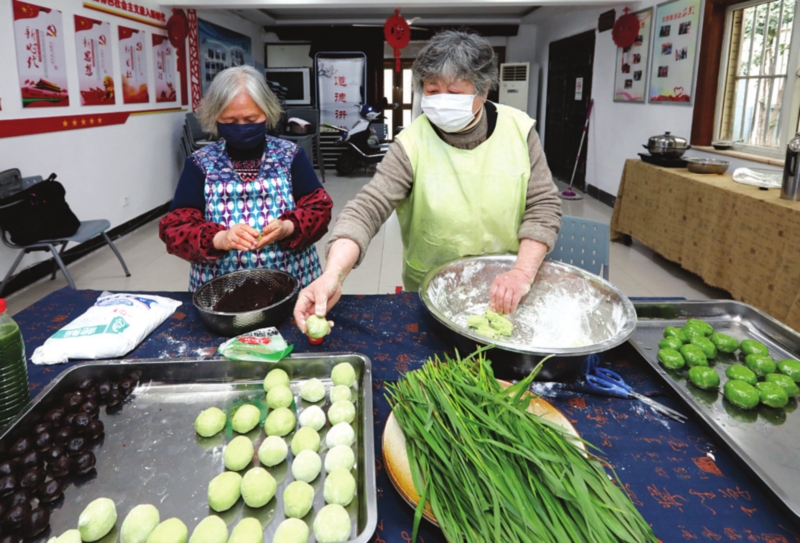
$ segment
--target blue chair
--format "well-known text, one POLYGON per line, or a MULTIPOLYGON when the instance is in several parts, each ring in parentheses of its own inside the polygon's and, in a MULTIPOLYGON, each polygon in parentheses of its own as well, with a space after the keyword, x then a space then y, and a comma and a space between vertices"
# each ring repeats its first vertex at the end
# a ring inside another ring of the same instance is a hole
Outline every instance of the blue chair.
POLYGON ((609 280, 609 253, 610 233, 609 224, 572 216, 563 216, 561 228, 556 246, 549 255, 550 259, 567 263, 597 275, 601 275, 604 279, 609 280))
MULTIPOLYGON (((20 250, 19 254, 0 285, 0 296, 25 254, 37 251, 50 251, 54 258, 54 265, 51 280, 55 279, 56 271, 60 268, 71 288, 76 289, 75 284, 65 264, 61 258, 69 242, 83 243, 101 234, 120 262, 127 278, 131 275, 120 253, 106 233, 112 224, 107 220, 101 219, 99 220, 81 221, 77 232, 71 236, 49 240, 43 240, 27 245, 18 245, 11 242, 5 231, 0 227, 0 238, 4 244, 10 248, 20 250), (55 249, 60 245, 60 250, 55 249)), ((22 177, 22 191, 44 180, 42 176, 22 177)))

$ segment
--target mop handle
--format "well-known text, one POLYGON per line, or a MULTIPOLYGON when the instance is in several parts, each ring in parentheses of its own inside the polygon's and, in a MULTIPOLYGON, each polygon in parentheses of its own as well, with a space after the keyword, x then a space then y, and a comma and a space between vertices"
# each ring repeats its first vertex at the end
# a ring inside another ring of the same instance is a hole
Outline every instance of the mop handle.
POLYGON ((590 103, 587 112, 584 128, 582 134, 576 159, 573 170, 569 187, 571 189, 573 184, 575 175, 578 165, 581 154, 582 148, 588 129, 590 117, 593 107, 593 99, 590 99, 590 103))

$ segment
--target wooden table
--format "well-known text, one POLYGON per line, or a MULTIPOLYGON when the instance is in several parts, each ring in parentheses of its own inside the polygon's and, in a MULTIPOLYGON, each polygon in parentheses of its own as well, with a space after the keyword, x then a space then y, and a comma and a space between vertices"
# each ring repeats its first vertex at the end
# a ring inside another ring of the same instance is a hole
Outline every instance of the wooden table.
POLYGON ((734 182, 730 174, 719 175, 693 174, 684 169, 664 168, 651 165, 636 159, 628 159, 625 165, 611 223, 611 240, 624 241, 628 235, 636 238, 664 257, 699 275, 707 284, 730 292, 733 298, 754 306, 800 332, 800 202, 790 202, 779 198, 780 190, 763 190, 734 182))

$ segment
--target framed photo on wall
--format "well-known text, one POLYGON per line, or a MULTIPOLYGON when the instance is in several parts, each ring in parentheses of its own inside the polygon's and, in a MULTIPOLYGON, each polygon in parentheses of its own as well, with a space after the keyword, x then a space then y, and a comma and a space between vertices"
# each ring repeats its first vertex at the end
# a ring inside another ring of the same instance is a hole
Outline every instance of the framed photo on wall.
POLYGON ((701 4, 700 0, 674 0, 657 6, 653 23, 655 34, 650 71, 649 94, 648 102, 653 103, 690 105, 692 101, 693 86, 698 44, 701 4))
POLYGON ((623 48, 617 48, 614 89, 614 102, 637 102, 641 103, 645 102, 649 55, 653 14, 653 8, 649 8, 632 14, 639 20, 639 33, 634 43, 630 46, 623 48))

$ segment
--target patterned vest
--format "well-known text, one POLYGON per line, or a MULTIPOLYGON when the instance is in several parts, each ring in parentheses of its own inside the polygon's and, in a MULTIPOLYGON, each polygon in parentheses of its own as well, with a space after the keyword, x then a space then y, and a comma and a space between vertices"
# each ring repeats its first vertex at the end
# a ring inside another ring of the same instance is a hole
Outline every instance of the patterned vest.
MULTIPOLYGON (((249 183, 243 182, 233 168, 222 140, 198 150, 194 155, 205 175, 205 219, 229 228, 238 223, 248 224, 258 230, 262 229, 271 221, 296 208, 292 192, 291 165, 295 155, 296 147, 293 143, 267 136, 260 170, 256 179, 249 183)), ((302 250, 285 249, 274 243, 255 251, 230 251, 216 261, 205 264, 192 264, 190 276, 190 291, 194 292, 204 283, 216 277, 240 270, 255 268, 267 268, 285 271, 297 278, 303 288, 322 274, 317 253, 314 245, 302 250)))

